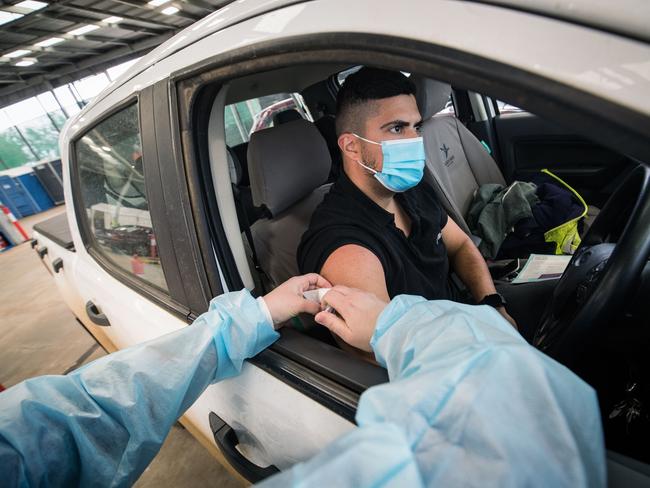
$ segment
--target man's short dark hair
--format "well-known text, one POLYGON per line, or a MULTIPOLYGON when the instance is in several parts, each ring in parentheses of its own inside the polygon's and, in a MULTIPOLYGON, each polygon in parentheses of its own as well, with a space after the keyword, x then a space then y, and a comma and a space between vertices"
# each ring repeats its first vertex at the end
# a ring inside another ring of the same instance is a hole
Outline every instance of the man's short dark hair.
POLYGON ((348 76, 338 93, 337 98, 336 129, 337 136, 346 132, 353 132, 360 133, 363 129, 363 123, 374 108, 370 102, 400 95, 415 95, 416 91, 415 85, 401 72, 375 68, 363 67, 358 71, 348 76))

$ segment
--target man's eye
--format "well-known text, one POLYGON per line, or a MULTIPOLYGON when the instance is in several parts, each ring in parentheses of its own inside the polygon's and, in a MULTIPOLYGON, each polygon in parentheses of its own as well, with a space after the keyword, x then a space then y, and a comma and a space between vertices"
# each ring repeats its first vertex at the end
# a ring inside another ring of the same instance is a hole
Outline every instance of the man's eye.
POLYGON ((403 130, 403 127, 401 126, 393 126, 392 128, 391 126, 390 132, 396 134, 401 134, 403 130))
POLYGON ((422 130, 422 126, 416 126, 415 128, 418 135, 421 134, 422 130))

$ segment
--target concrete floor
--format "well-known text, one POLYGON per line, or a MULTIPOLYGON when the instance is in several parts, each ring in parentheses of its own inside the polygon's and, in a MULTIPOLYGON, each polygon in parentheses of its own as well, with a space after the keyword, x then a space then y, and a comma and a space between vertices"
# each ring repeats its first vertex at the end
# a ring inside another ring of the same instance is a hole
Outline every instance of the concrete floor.
MULTIPOLYGON (((54 374, 63 374, 104 355, 104 351, 76 320, 61 299, 51 277, 27 242, 0 254, 0 370, 0 384, 7 388, 23 380, 37 375, 54 374)), ((159 453, 135 486, 142 488, 192 485, 193 487, 216 486, 227 488, 239 488, 243 485, 215 460, 180 424, 176 424, 159 453)), ((64 207, 59 207, 21 221, 29 235, 34 224, 64 211, 64 207)))

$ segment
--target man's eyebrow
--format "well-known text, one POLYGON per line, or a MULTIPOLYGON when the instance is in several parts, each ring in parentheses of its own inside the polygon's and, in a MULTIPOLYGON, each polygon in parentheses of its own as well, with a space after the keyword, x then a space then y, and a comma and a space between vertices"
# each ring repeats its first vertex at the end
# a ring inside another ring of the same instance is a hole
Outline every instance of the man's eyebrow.
MULTIPOLYGON (((381 126, 380 129, 382 129, 386 128, 390 126, 409 126, 410 124, 411 123, 400 119, 396 119, 386 123, 381 126)), ((418 125, 422 124, 423 120, 422 119, 414 125, 414 127, 418 125)))

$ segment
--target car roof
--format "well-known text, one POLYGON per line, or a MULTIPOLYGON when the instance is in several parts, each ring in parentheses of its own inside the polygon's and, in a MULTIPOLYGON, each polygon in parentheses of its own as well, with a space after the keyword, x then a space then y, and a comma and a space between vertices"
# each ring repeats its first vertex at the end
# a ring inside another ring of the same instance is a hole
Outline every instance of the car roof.
POLYGON ((645 41, 650 41, 650 29, 648 29, 648 21, 650 17, 650 2, 645 0, 499 0, 481 0, 477 2, 502 6, 514 10, 527 11, 600 29, 645 41))
MULTIPOLYGON (((650 16, 650 3, 646 0, 620 0, 616 2, 609 0, 480 0, 473 3, 485 3, 497 5, 513 10, 524 10, 622 34, 627 36, 650 41, 650 31, 647 27, 647 20, 650 16)), ((96 97, 94 101, 101 100, 117 87, 125 83, 156 63, 195 42, 223 29, 249 19, 293 4, 310 2, 314 0, 235 0, 185 29, 143 57, 126 72, 111 83, 96 97)))

